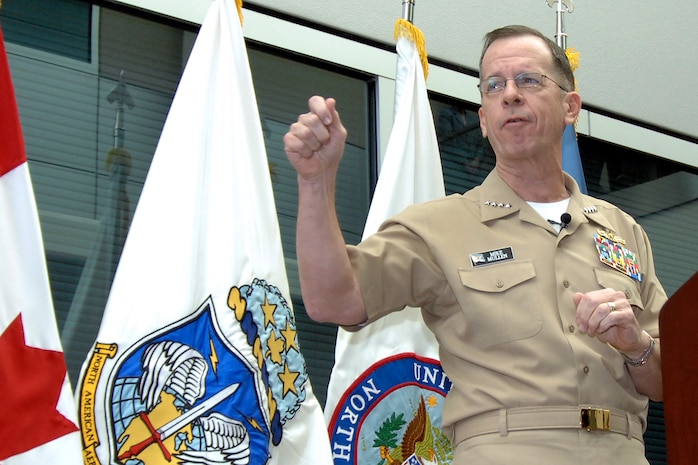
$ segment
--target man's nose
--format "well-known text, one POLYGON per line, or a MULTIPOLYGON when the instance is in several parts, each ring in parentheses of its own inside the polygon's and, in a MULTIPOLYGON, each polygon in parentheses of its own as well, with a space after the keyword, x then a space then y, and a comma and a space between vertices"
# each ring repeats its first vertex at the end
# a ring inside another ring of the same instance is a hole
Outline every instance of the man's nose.
POLYGON ((519 87, 518 87, 513 79, 507 81, 502 93, 503 104, 521 103, 522 99, 522 94, 519 87))

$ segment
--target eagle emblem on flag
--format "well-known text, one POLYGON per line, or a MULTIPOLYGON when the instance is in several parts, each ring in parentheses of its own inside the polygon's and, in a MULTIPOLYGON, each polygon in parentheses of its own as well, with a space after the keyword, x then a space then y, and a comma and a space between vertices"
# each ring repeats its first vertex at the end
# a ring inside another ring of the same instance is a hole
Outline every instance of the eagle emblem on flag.
POLYGON ((337 406, 329 427, 335 465, 355 463, 373 463, 381 465, 394 465, 413 464, 417 465, 450 464, 453 456, 450 440, 441 432, 441 412, 446 395, 451 386, 451 382, 442 369, 438 361, 411 353, 402 353, 379 361, 364 372, 346 392, 337 406))

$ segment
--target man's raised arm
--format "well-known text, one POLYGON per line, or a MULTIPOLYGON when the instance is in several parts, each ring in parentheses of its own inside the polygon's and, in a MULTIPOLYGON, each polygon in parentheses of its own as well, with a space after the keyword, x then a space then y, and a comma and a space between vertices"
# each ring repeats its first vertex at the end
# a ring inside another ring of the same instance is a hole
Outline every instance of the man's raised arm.
POLYGON ((347 132, 340 119, 335 100, 314 96, 309 99, 309 112, 299 116, 297 122, 293 123, 284 137, 285 151, 289 160, 298 173, 299 203, 297 226, 297 254, 302 294, 307 313, 316 321, 331 322, 342 325, 354 325, 364 322, 368 318, 358 284, 351 269, 335 207, 335 193, 337 172, 344 150, 347 132))

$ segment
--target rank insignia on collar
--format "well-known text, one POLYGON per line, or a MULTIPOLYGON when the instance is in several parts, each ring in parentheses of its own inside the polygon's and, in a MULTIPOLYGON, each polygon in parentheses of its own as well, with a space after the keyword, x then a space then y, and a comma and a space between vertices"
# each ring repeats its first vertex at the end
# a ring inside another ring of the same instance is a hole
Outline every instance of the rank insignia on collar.
POLYGON ((597 213, 598 211, 596 207, 592 205, 583 208, 584 213, 587 214, 597 213))
POLYGON ((594 235, 594 239, 599 258, 601 262, 639 282, 642 280, 641 271, 636 254, 625 247, 625 241, 611 232, 598 230, 594 235))
POLYGON ((510 208, 513 206, 509 203, 497 202, 488 200, 483 203, 487 206, 505 208, 510 208))

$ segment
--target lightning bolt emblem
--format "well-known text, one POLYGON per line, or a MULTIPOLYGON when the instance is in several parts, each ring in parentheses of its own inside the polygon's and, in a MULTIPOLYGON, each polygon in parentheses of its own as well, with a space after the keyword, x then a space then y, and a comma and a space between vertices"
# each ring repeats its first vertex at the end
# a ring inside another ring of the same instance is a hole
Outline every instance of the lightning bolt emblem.
POLYGON ((217 371, 218 359, 214 344, 212 339, 210 339, 210 352, 211 350, 210 358, 211 364, 214 372, 217 376, 217 371))
POLYGON ((245 414, 239 410, 240 409, 235 408, 236 412, 244 418, 248 423, 251 427, 261 432, 263 432, 262 428, 255 418, 252 417, 245 414))

